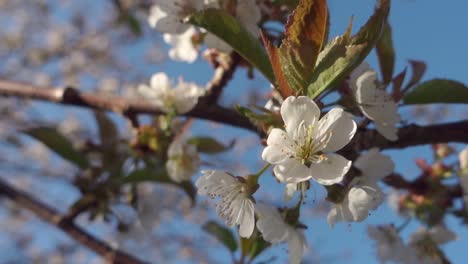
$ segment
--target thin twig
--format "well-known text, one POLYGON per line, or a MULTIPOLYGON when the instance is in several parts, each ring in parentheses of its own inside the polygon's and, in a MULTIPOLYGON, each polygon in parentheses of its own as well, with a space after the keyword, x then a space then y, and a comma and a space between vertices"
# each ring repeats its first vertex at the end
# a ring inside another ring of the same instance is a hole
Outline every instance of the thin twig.
POLYGON ((225 64, 220 63, 216 68, 212 78, 207 85, 207 93, 205 97, 204 96, 205 103, 210 104, 216 103, 221 95, 224 88, 231 79, 241 60, 241 56, 234 52, 232 52, 225 64))
POLYGON ((146 263, 133 256, 119 250, 115 249, 109 245, 88 233, 80 227, 75 224, 71 218, 61 214, 54 209, 43 203, 37 200, 28 194, 15 188, 0 178, 0 195, 7 197, 20 206, 33 212, 37 217, 50 224, 55 226, 83 245, 87 247, 104 258, 108 263, 129 264, 139 264, 146 263))

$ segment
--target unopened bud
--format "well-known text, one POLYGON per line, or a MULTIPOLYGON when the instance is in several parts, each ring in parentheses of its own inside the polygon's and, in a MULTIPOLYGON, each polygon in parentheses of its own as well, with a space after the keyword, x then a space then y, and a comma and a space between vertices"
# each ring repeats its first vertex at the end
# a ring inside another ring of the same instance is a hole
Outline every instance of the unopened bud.
POLYGON ((452 148, 446 144, 436 144, 432 146, 436 157, 436 159, 443 159, 445 158, 454 152, 453 148, 452 148))

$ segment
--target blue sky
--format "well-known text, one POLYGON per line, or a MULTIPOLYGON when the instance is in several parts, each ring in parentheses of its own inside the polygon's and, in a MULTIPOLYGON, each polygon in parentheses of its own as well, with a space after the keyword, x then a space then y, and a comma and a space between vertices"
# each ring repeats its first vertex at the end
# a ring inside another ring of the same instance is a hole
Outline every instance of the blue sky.
MULTIPOLYGON (((468 30, 467 1, 455 0, 445 2, 432 0, 393 0, 390 18, 397 57, 395 72, 399 72, 408 65, 408 60, 421 60, 427 63, 427 72, 424 78, 425 80, 437 77, 448 78, 468 83, 468 30)), ((387 205, 383 205, 363 223, 353 224, 338 224, 332 231, 326 222, 326 215, 318 216, 304 215, 303 220, 309 227, 307 234, 309 246, 309 259, 324 263, 377 263, 372 245, 365 232, 367 224, 401 224, 404 220, 398 217, 387 205)), ((344 32, 350 17, 354 15, 354 31, 358 30, 372 13, 376 1, 368 0, 330 0, 329 5, 331 16, 331 29, 330 36, 333 37, 344 32)), ((186 80, 203 84, 211 78, 212 68, 204 61, 199 59, 195 64, 168 62, 143 69, 149 79, 152 73, 159 71, 166 72, 175 79, 181 74, 186 80)), ((258 74, 256 80, 246 80, 246 70, 239 70, 224 92, 222 101, 227 104, 246 101, 243 93, 249 89, 254 89, 262 94, 269 92, 269 84, 258 74)), ((431 159, 428 146, 420 146, 401 151, 386 151, 385 154, 391 155, 397 165, 397 171, 412 178, 420 173, 413 162, 415 157, 431 159)), ((447 244, 444 248, 446 253, 453 263, 463 263, 466 258, 466 247, 468 243, 467 228, 458 224, 458 220, 448 219, 449 227, 457 231, 460 240, 447 244)), ((260 145, 250 148, 247 155, 233 155, 235 162, 240 162, 251 172, 257 171, 262 165, 260 154, 262 149, 260 145)), ((31 230, 40 234, 38 242, 47 249, 49 244, 54 244, 50 239, 62 241, 65 237, 56 232, 54 236, 50 236, 50 230, 37 221, 32 223, 31 230)), ((219 139, 225 141, 238 137, 246 140, 255 136, 243 130, 222 127, 215 129, 219 139)), ((457 120, 466 115, 467 109, 463 106, 453 106, 451 115, 439 121, 457 120)), ((262 181, 276 196, 282 197, 280 186, 266 177, 262 181)), ((279 253, 280 259, 275 263, 281 263, 285 256, 283 246, 279 246, 258 260, 266 260, 273 253, 279 253)), ((206 130, 207 122, 196 122, 193 134, 208 134, 212 132, 206 130)), ((323 191, 320 187, 314 186, 309 197, 323 197, 323 191)), ((199 233, 196 225, 183 224, 184 229, 189 229, 189 234, 199 233)), ((404 233, 404 238, 418 227, 414 220, 404 233)), ((367 61, 377 69, 376 54, 371 54, 367 61)), ((403 119, 407 119, 410 109, 406 107, 400 109, 403 119)), ((169 226, 170 231, 180 229, 181 225, 169 226)), ((148 41, 142 43, 135 49, 151 45, 148 41)), ((0 252, 5 252, 8 247, 0 243, 0 252)), ((309 200, 306 206, 313 207, 317 204, 309 200)), ((60 186, 55 186, 58 193, 63 192, 60 186)), ((220 259, 226 257, 221 250, 219 254, 220 259)), ((275 203, 280 204, 280 199, 274 199, 275 203)), ((49 112, 51 108, 46 107, 44 111, 49 112)), ((92 232, 99 232, 95 228, 92 232)))

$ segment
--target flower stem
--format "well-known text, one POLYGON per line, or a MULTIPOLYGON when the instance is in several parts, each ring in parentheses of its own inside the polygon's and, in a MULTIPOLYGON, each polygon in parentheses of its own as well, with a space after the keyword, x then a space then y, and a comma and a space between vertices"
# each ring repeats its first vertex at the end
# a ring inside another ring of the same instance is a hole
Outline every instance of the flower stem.
POLYGON ((265 164, 263 168, 257 173, 253 175, 258 181, 259 176, 260 176, 269 168, 271 164, 267 163, 268 164, 265 164))
POLYGON ((255 174, 250 174, 247 180, 249 186, 253 187, 258 188, 258 178, 269 168, 270 164, 268 163, 264 165, 264 166, 260 171, 255 174))
POLYGON ((411 218, 407 218, 405 222, 403 223, 396 229, 397 233, 399 233, 411 222, 411 218))

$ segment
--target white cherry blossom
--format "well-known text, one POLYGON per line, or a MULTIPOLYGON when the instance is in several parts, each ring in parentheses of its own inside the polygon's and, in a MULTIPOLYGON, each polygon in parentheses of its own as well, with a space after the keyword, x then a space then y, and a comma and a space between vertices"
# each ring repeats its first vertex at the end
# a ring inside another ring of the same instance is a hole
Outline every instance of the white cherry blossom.
POLYGON ((177 61, 181 61, 189 63, 193 63, 197 59, 198 55, 198 49, 194 45, 192 39, 194 35, 198 33, 195 27, 189 27, 186 31, 180 34, 166 34, 168 33, 163 34, 163 41, 172 46, 169 50, 169 56, 172 60, 177 61))
POLYGON ((232 176, 224 172, 209 170, 207 171, 202 171, 203 175, 197 180, 195 184, 198 190, 198 194, 203 195, 210 195, 213 199, 217 196, 221 197, 221 199, 217 205, 217 211, 220 216, 225 219, 227 225, 232 226, 239 225, 239 233, 241 237, 250 237, 254 229, 255 224, 254 209, 254 202, 252 201, 250 189, 245 182, 245 178, 232 176))
POLYGON ((439 224, 430 228, 423 227, 418 230, 411 235, 408 245, 408 250, 411 251, 411 254, 406 254, 406 259, 402 262, 410 264, 420 263, 441 264, 446 263, 444 260, 444 256, 440 255, 438 246, 445 244, 449 242, 457 239, 456 235, 452 231, 448 229, 443 224, 439 224))
POLYGON ((294 227, 285 222, 283 218, 277 209, 268 205, 259 203, 257 204, 255 209, 258 216, 257 225, 258 230, 262 233, 263 239, 273 244, 277 244, 283 242, 288 242, 289 258, 289 264, 297 264, 301 263, 303 252, 307 245, 303 232, 301 230, 294 227))
POLYGON ((376 242, 377 254, 380 263, 385 263, 391 261, 398 263, 402 263, 407 257, 408 250, 405 245, 397 231, 393 225, 384 225, 380 226, 368 226, 368 234, 370 238, 376 242))
POLYGON ((148 101, 165 112, 168 113, 175 110, 179 114, 183 114, 190 111, 197 104, 199 96, 203 94, 205 91, 194 83, 187 83, 180 79, 177 86, 174 89, 171 81, 165 73, 160 72, 153 75, 150 81, 150 86, 142 83, 138 88, 138 92, 148 101))
POLYGON ((176 182, 180 182, 185 180, 189 180, 191 177, 197 170, 200 164, 200 160, 195 146, 186 142, 184 138, 176 138, 169 146, 167 155, 169 160, 166 163, 166 167, 169 177, 176 182))
POLYGON ((313 179, 324 185, 329 185, 340 182, 351 166, 351 162, 340 155, 331 153, 344 147, 352 138, 356 131, 356 124, 346 112, 339 108, 334 108, 319 120, 320 110, 313 100, 305 96, 295 97, 291 96, 284 101, 280 110, 285 126, 285 131, 277 128, 272 129, 267 140, 267 147, 263 150, 262 157, 265 161, 275 165, 273 169, 275 175, 279 181, 289 183, 297 183, 313 179))
POLYGON ((377 77, 377 73, 370 68, 367 63, 363 63, 351 74, 350 81, 350 86, 354 93, 355 99, 359 108, 364 115, 375 123, 376 128, 378 132, 388 139, 394 141, 398 139, 397 134, 397 129, 396 125, 400 120, 396 103, 392 98, 379 83, 377 77))
POLYGON ((186 31, 191 26, 182 22, 184 19, 194 12, 203 9, 204 5, 204 0, 159 0, 151 7, 150 12, 148 19, 149 24, 154 28, 159 31, 164 33, 175 34, 180 34, 186 31))
POLYGON ((329 213, 327 219, 330 226, 333 227, 335 222, 343 221, 350 222, 361 222, 367 218, 370 210, 374 210, 384 201, 384 195, 380 188, 378 187, 377 182, 392 172, 394 168, 394 164, 389 157, 379 153, 378 149, 374 148, 361 156, 355 161, 354 166, 360 170, 361 174, 354 179, 348 192, 341 203, 335 204, 329 213))

